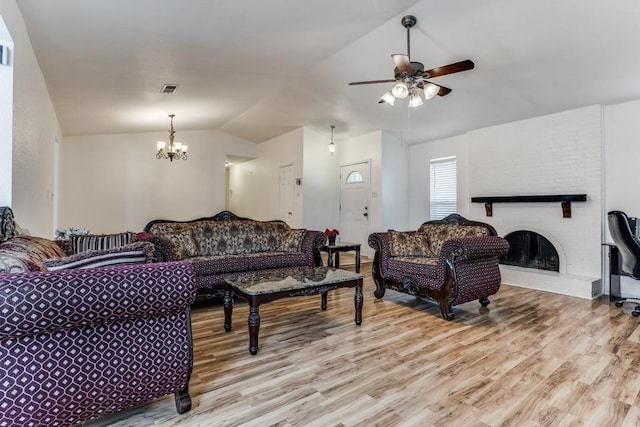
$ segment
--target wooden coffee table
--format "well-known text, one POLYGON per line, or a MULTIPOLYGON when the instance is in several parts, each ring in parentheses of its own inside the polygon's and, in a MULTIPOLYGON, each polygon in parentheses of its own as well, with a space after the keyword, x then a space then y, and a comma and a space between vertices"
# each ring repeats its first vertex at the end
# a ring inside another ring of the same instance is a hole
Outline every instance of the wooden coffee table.
POLYGON ((358 273, 322 266, 320 267, 299 267, 223 276, 226 283, 224 298, 224 311, 225 317, 224 328, 228 333, 232 328, 233 294, 249 302, 249 310, 248 323, 250 344, 248 349, 253 356, 258 353, 258 338, 260 323, 259 306, 264 303, 287 297, 306 296, 317 294, 321 294, 321 310, 327 310, 327 293, 331 290, 348 287, 355 287, 355 324, 360 325, 362 321, 363 294, 362 289, 364 276, 358 273))

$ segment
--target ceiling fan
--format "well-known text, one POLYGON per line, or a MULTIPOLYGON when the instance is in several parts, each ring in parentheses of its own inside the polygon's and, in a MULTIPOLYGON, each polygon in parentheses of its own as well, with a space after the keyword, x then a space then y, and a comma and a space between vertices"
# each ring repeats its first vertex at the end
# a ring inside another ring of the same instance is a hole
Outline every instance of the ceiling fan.
POLYGON ((475 64, 470 60, 466 60, 435 68, 425 71, 422 63, 410 60, 410 28, 416 24, 417 18, 411 15, 407 15, 402 18, 401 23, 407 30, 407 54, 395 54, 391 55, 395 65, 395 79, 363 81, 349 83, 349 85, 358 85, 396 82, 395 86, 382 96, 379 103, 388 103, 393 105, 396 99, 403 99, 409 97, 409 107, 415 107, 424 104, 419 92, 422 92, 425 99, 432 99, 435 95, 444 96, 451 92, 451 89, 426 80, 432 78, 473 69, 475 64))

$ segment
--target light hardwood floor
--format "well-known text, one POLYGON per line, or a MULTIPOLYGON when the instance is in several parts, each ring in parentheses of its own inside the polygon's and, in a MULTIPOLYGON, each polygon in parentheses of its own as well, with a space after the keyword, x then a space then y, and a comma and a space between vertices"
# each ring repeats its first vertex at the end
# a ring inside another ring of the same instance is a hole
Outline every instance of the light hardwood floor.
POLYGON ((374 297, 369 263, 361 268, 366 277, 362 326, 354 324, 354 290, 346 289, 330 292, 327 312, 320 311, 320 296, 289 298, 261 306, 260 352, 254 357, 248 353, 247 305, 239 302, 234 309, 234 328, 229 334, 223 331, 223 312, 221 304, 193 310, 194 366, 190 387, 193 403, 192 411, 178 416, 171 396, 86 425, 91 426, 337 426, 640 426, 640 320, 630 316, 630 309, 619 309, 605 299, 591 301, 503 285, 486 310, 477 301, 453 308, 456 318, 449 323, 441 318, 435 305, 390 290, 382 301, 374 297))

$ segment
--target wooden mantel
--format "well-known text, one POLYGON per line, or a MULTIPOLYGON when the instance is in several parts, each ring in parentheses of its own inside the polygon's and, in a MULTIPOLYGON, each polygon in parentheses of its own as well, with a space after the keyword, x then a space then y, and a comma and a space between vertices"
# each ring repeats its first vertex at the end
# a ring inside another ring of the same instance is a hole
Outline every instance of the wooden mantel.
POLYGON ((472 203, 485 203, 485 208, 486 216, 491 217, 492 213, 493 203, 529 203, 552 202, 560 202, 562 207, 563 218, 571 218, 571 202, 583 202, 587 201, 587 194, 573 194, 571 195, 540 195, 518 196, 507 196, 485 197, 472 197, 472 203))

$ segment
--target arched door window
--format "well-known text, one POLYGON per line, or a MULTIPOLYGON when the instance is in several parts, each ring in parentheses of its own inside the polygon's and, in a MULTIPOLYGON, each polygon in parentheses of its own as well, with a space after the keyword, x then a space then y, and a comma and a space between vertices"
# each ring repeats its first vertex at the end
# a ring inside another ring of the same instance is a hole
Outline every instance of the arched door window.
POLYGON ((348 175, 346 179, 346 183, 349 184, 361 183, 365 181, 361 173, 357 171, 353 171, 348 174, 348 175))

